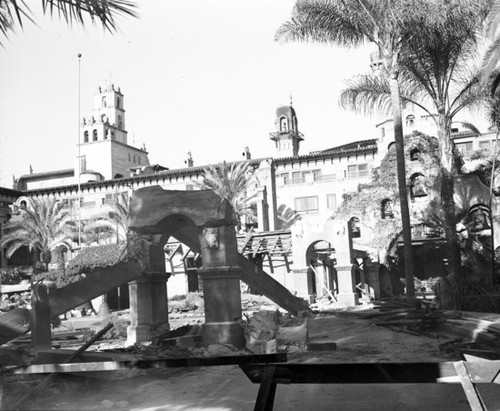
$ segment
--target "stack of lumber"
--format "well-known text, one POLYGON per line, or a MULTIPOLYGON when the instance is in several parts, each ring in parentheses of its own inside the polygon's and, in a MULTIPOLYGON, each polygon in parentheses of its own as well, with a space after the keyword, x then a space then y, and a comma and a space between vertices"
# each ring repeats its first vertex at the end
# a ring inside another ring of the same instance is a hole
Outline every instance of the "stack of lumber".
POLYGON ((421 308, 409 301, 405 303, 401 301, 381 302, 377 310, 363 313, 361 317, 372 320, 375 325, 389 328, 397 332, 403 332, 415 335, 423 335, 438 338, 454 338, 453 340, 441 345, 440 349, 445 352, 457 354, 462 359, 464 354, 468 354, 490 359, 500 359, 500 314, 467 312, 461 311, 447 311, 431 310, 427 307, 421 308))

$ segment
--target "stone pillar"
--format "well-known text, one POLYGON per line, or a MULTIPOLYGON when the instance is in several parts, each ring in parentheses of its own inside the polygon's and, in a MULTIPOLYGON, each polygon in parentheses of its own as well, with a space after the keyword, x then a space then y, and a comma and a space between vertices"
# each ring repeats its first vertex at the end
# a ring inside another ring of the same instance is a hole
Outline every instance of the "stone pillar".
POLYGON ((163 248, 160 244, 142 240, 141 246, 142 264, 145 270, 140 277, 129 283, 130 313, 131 324, 127 329, 127 343, 132 344, 145 341, 150 341, 159 334, 169 330, 168 315, 168 303, 167 288, 166 284, 170 274, 165 272, 165 258, 163 248))
POLYGON ((376 262, 369 262, 365 261, 364 266, 365 279, 367 284, 370 296, 378 300, 381 296, 381 291, 379 273, 380 264, 376 262))
POLYGON ((231 344, 239 348, 243 347, 245 343, 243 335, 243 330, 238 321, 241 317, 241 296, 240 287, 241 269, 238 267, 220 267, 216 268, 201 268, 198 272, 203 280, 204 288, 205 322, 202 326, 202 337, 205 345, 216 344, 231 344))
POLYGON ((353 265, 340 266, 336 266, 339 292, 338 291, 337 299, 340 304, 347 306, 354 306, 359 303, 354 276, 353 265))
POLYGON ((269 231, 269 215, 267 199, 267 191, 265 186, 257 188, 257 199, 256 203, 257 207, 257 211, 258 225, 259 231, 269 231))
POLYGON ((316 281, 314 273, 311 277, 308 267, 302 268, 296 268, 292 269, 293 277, 293 289, 296 293, 298 297, 305 299, 309 304, 314 303, 316 298, 316 293, 314 293, 314 285, 312 283, 316 281))
POLYGON ((169 330, 168 315, 168 300, 166 283, 170 274, 164 273, 144 273, 141 277, 129 283, 130 313, 131 324, 127 329, 127 344, 133 344, 139 342, 150 341, 156 336, 169 330))
POLYGON ((44 350, 51 349, 51 326, 50 315, 49 292, 47 287, 42 284, 33 285, 32 294, 32 312, 31 331, 33 348, 35 355, 39 352, 44 350))
POLYGON ((245 343, 243 329, 238 321, 242 317, 241 306, 241 291, 240 286, 241 270, 237 263, 237 246, 234 225, 225 225, 217 227, 203 227, 200 236, 203 266, 197 271, 203 281, 203 289, 205 308, 205 322, 202 326, 203 345, 218 344, 231 344, 239 348, 244 347, 245 343))

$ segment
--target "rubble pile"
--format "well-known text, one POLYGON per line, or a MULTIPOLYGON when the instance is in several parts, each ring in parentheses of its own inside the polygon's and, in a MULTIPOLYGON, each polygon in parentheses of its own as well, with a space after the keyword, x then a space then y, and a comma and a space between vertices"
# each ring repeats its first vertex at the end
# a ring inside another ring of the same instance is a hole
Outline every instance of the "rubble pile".
POLYGON ((353 312, 349 314, 372 320, 374 325, 388 328, 398 333, 402 332, 418 336, 421 335, 436 338, 456 338, 440 345, 440 351, 453 354, 459 359, 464 359, 464 354, 472 355, 489 359, 500 359, 500 314, 480 313, 450 310, 446 311, 433 309, 432 305, 425 304, 420 300, 393 299, 379 302, 376 310, 353 312))

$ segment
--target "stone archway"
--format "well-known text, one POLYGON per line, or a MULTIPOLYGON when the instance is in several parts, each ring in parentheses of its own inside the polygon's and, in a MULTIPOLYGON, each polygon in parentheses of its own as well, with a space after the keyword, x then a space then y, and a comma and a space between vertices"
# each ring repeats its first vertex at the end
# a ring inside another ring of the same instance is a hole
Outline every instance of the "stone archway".
MULTIPOLYGON (((241 317, 241 300, 240 287, 241 269, 238 264, 237 244, 231 205, 227 200, 223 200, 210 190, 188 191, 168 191, 157 186, 140 189, 134 192, 130 201, 129 227, 139 235, 160 236, 155 248, 159 254, 151 257, 151 275, 162 274, 166 282, 165 269, 164 245, 171 235, 202 255, 203 266, 197 270, 203 280, 205 308, 205 323, 202 327, 203 340, 205 345, 217 343, 222 344, 232 344, 238 347, 244 346, 243 330, 238 321, 241 317)), ((157 317, 168 317, 167 306, 163 307, 163 301, 167 300, 166 292, 162 287, 140 284, 140 278, 136 282, 136 290, 131 289, 137 296, 136 307, 140 311, 141 303, 146 297, 140 297, 140 290, 144 289, 146 293, 152 293, 154 302, 144 302, 145 307, 157 317)))
POLYGON ((338 281, 337 272, 335 268, 336 263, 335 254, 335 250, 328 241, 320 239, 313 242, 307 247, 305 256, 308 267, 308 289, 310 293, 319 296, 328 296, 333 299, 338 292, 338 281))

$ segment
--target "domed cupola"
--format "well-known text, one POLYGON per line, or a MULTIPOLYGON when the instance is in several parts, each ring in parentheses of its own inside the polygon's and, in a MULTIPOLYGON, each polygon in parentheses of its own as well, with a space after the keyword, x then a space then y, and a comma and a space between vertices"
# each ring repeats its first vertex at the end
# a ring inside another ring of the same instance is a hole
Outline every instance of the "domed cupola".
POLYGON ((297 118, 297 117, 294 109, 290 101, 290 105, 282 106, 277 108, 275 121, 276 131, 271 133, 270 134, 270 139, 274 141, 277 149, 277 153, 279 157, 285 157, 298 156, 300 143, 304 139, 303 134, 299 132, 297 118))

